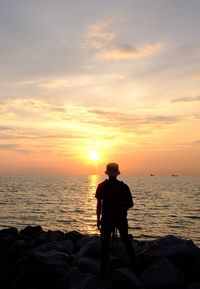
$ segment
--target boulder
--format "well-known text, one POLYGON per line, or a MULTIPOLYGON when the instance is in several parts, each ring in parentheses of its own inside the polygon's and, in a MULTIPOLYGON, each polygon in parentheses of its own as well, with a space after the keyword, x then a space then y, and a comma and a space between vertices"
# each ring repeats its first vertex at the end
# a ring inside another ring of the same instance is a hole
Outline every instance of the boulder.
POLYGON ((64 240, 64 233, 63 233, 60 231, 47 231, 49 232, 44 232, 35 237, 32 243, 31 244, 33 247, 36 246, 47 243, 53 241, 60 241, 64 240))
POLYGON ((85 235, 83 236, 81 236, 83 237, 79 239, 75 244, 75 251, 78 251, 87 244, 91 241, 97 240, 95 241, 99 242, 97 241, 101 238, 95 236, 85 235))
POLYGON ((114 288, 121 289, 125 289, 123 288, 130 289, 143 289, 142 283, 141 282, 138 277, 131 269, 127 268, 121 268, 114 270, 111 272, 112 280, 114 284, 114 288))
POLYGON ((168 259, 176 266, 180 269, 189 277, 195 274, 197 268, 196 264, 197 260, 200 256, 200 249, 190 240, 186 240, 173 236, 168 236, 157 239, 155 242, 149 242, 145 248, 138 256, 138 263, 140 267, 143 271, 153 263, 156 259, 163 257, 168 259))
POLYGON ((59 275, 63 275, 68 271, 70 267, 69 262, 70 264, 70 256, 66 253, 61 252, 54 250, 50 250, 46 252, 35 252, 34 257, 38 264, 41 264, 54 268, 54 269, 59 275))
POLYGON ((25 289, 30 288, 39 289, 43 288, 44 289, 53 289, 57 288, 58 280, 59 280, 59 276, 55 270, 55 268, 51 266, 47 266, 43 264, 31 263, 26 263, 25 265, 19 268, 15 275, 13 275, 13 278, 8 282, 4 288, 15 289, 25 289))
POLYGON ((18 230, 14 227, 10 227, 8 228, 7 228, 0 230, 0 239, 6 237, 11 236, 16 238, 17 236, 18 238, 18 230))
POLYGON ((74 258, 75 265, 82 257, 89 257, 93 259, 100 259, 100 239, 98 239, 94 237, 93 240, 87 241, 89 242, 84 243, 84 245, 79 251, 75 253, 74 258))
POLYGON ((187 289, 199 289, 200 287, 200 281, 198 282, 192 282, 188 284, 187 289))
POLYGON ((17 289, 17 288, 24 289, 88 289, 92 288, 101 289, 127 289, 131 288, 140 289, 200 289, 200 250, 192 241, 183 239, 173 236, 168 236, 152 241, 140 242, 132 240, 133 246, 138 255, 136 262, 131 268, 125 246, 120 239, 116 239, 110 243, 108 274, 103 276, 100 275, 100 253, 101 241, 99 236, 95 236, 83 235, 74 231, 65 234, 59 231, 50 231, 46 232, 39 226, 27 227, 19 232, 16 228, 11 228, 0 230, 0 283, 2 288, 17 289))
POLYGON ((81 289, 81 283, 86 276, 79 271, 78 268, 74 267, 73 267, 63 276, 62 277, 59 283, 59 289, 62 288, 77 289, 81 289))
POLYGON ((45 252, 51 250, 55 250, 67 253, 71 255, 73 252, 74 247, 73 243, 69 240, 63 240, 61 241, 51 241, 35 247, 33 247, 31 251, 34 252, 45 252))
POLYGON ((160 258, 154 262, 150 267, 145 270, 141 276, 141 279, 145 289, 184 289, 185 287, 185 281, 184 274, 176 267, 166 258, 160 258))
POLYGON ((62 248, 61 251, 68 253, 70 255, 72 255, 74 252, 74 246, 73 242, 69 239, 61 241, 58 243, 60 244, 62 248))
POLYGON ((159 239, 151 243, 152 242, 150 242, 148 247, 143 250, 140 254, 152 260, 154 260, 159 257, 173 258, 174 256, 181 255, 191 254, 192 255, 200 255, 200 248, 199 248, 194 244, 192 240, 186 240, 173 236, 167 236, 159 239))
POLYGON ((88 276, 87 276, 82 280, 81 285, 81 289, 113 289, 113 283, 111 279, 109 278, 100 278, 93 274, 88 274, 88 276))
POLYGON ((128 266, 129 263, 128 254, 124 244, 121 240, 122 239, 118 239, 118 240, 113 241, 110 246, 110 260, 115 259, 117 257, 120 261, 120 262, 126 266, 128 266))
POLYGON ((4 258, 7 260, 11 260, 21 256, 23 253, 28 247, 26 243, 22 240, 18 239, 19 240, 16 240, 9 246, 5 249, 4 254, 4 258))
POLYGON ((26 236, 30 238, 34 238, 43 233, 45 232, 43 231, 41 226, 37 225, 39 226, 28 226, 21 230, 19 233, 20 236, 26 236))
POLYGON ((100 270, 100 261, 98 260, 92 259, 88 257, 84 257, 80 258, 77 262, 77 266, 80 272, 85 273, 89 273, 98 274, 100 270))
POLYGON ((74 244, 84 236, 80 233, 76 231, 71 231, 66 233, 65 234, 64 238, 67 239, 71 240, 74 244))

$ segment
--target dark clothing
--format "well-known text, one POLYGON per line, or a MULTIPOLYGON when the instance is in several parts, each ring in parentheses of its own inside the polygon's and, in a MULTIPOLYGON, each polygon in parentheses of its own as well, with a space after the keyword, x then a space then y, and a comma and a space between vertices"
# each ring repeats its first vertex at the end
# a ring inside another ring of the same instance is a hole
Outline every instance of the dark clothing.
POLYGON ((133 206, 133 202, 131 193, 129 187, 124 183, 116 179, 109 179, 99 184, 97 188, 95 197, 97 198, 98 202, 101 202, 101 255, 101 265, 103 270, 106 268, 108 259, 109 241, 110 243, 111 233, 117 228, 124 243, 128 252, 129 259, 133 264, 135 256, 131 241, 128 235, 128 231, 127 210, 133 206))
POLYGON ((129 187, 123 182, 116 179, 112 180, 106 180, 98 185, 95 197, 99 200, 101 201, 102 207, 102 220, 111 221, 116 221, 127 217, 127 210, 133 206, 133 202, 131 193, 129 187))

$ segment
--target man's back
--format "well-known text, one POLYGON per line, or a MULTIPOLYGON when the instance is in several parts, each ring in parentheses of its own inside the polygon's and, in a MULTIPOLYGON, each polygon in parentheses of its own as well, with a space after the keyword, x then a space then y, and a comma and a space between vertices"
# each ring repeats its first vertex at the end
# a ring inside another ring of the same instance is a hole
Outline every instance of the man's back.
POLYGON ((107 220, 115 220, 123 218, 127 216, 127 210, 133 206, 132 196, 129 187, 124 183, 123 182, 116 179, 108 179, 110 180, 106 180, 98 185, 96 193, 96 198, 100 200, 101 200, 102 208, 102 219, 107 220))

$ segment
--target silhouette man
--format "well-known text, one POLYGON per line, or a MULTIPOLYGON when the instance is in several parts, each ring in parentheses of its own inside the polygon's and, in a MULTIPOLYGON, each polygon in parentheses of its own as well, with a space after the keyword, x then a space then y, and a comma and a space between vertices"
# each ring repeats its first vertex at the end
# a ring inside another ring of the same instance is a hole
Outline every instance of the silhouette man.
POLYGON ((129 187, 123 182, 118 180, 116 176, 120 174, 118 164, 114 163, 109 163, 106 168, 105 174, 107 174, 108 178, 97 186, 95 197, 97 198, 97 226, 101 233, 101 271, 104 275, 107 270, 107 266, 109 255, 109 246, 111 235, 114 231, 116 227, 119 231, 121 238, 124 243, 128 253, 128 255, 132 265, 134 266, 135 258, 135 254, 132 246, 131 241, 128 235, 128 229, 127 212, 129 208, 133 207, 133 201, 131 193, 129 187))

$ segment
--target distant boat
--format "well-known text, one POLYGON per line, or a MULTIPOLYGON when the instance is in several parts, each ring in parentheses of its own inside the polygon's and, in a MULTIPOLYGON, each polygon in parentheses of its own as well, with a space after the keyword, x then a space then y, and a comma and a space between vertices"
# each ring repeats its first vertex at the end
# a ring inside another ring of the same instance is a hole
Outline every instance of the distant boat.
POLYGON ((179 176, 177 174, 173 174, 170 176, 177 177, 179 176))
POLYGON ((150 174, 150 176, 154 176, 154 174, 150 174))

